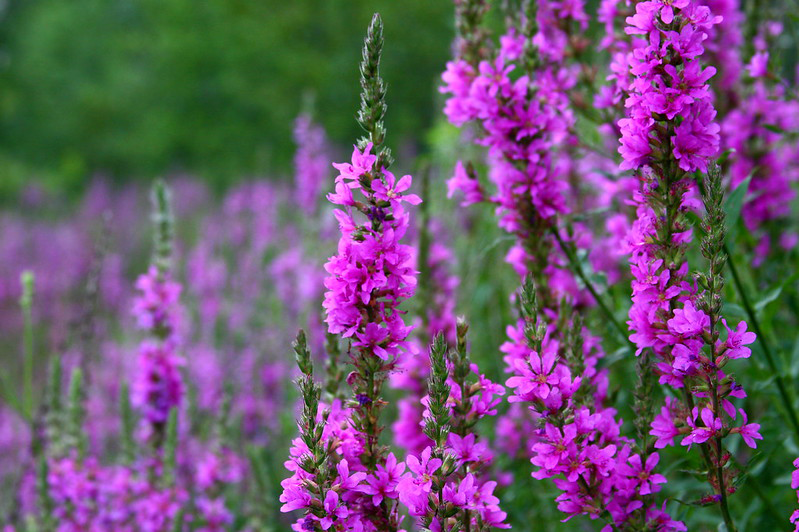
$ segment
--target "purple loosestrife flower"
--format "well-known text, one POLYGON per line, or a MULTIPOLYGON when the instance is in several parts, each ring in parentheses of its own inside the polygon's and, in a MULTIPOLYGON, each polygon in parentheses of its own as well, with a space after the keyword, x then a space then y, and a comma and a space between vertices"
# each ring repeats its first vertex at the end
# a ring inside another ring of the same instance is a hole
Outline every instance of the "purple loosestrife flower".
POLYGON ((133 302, 133 313, 140 328, 146 332, 159 335, 171 340, 176 335, 179 316, 179 301, 181 290, 181 285, 170 279, 168 274, 160 271, 155 265, 151 265, 147 272, 141 275, 137 280, 135 285, 138 293, 133 302))
POLYGON ((167 343, 161 344, 150 341, 144 341, 139 348, 138 372, 132 386, 132 403, 139 409, 146 420, 152 425, 162 425, 166 423, 170 410, 180 405, 184 394, 184 388, 180 368, 185 365, 185 360, 174 353, 172 346, 167 343))
POLYGON ((123 532, 146 530, 160 531, 173 529, 180 509, 188 500, 188 494, 181 488, 162 487, 152 483, 147 472, 141 469, 116 466, 103 467, 92 457, 80 461, 73 457, 50 460, 47 482, 49 493, 54 505, 54 515, 58 520, 58 531, 75 532, 90 530, 116 530, 123 532))
MULTIPOLYGON (((577 358, 568 364, 562 351, 565 346, 554 338, 558 332, 555 325, 535 325, 535 306, 532 286, 527 282, 521 294, 524 323, 508 329, 512 341, 503 345, 506 363, 514 370, 506 385, 516 393, 508 401, 527 405, 537 423, 531 451, 531 461, 536 468, 532 477, 540 479, 551 479, 562 492, 557 498, 558 508, 570 518, 577 515, 587 515, 594 519, 607 512, 617 526, 635 526, 646 521, 649 513, 656 508, 650 500, 652 495, 658 492, 665 478, 653 471, 659 460, 657 453, 642 455, 632 451, 629 441, 620 435, 620 424, 614 410, 603 406, 599 387, 607 377, 588 366, 593 347, 588 347, 583 355, 586 366, 581 369, 577 358), (592 389, 596 390, 590 400, 586 395, 592 389), (582 374, 575 377, 573 370, 582 374)), ((663 530, 685 530, 684 524, 667 520, 670 524, 663 530)), ((571 343, 573 336, 566 336, 563 341, 571 343)))
POLYGON ((342 407, 340 400, 335 399, 329 407, 318 402, 322 391, 313 380, 311 356, 307 348, 304 333, 300 332, 294 344, 294 348, 302 375, 298 382, 303 399, 303 412, 299 423, 300 437, 293 440, 289 459, 284 465, 292 475, 281 482, 283 490, 279 498, 282 512, 304 510, 305 514, 292 525, 292 529, 299 532, 310 530, 378 530, 371 522, 369 512, 376 512, 371 496, 367 497, 362 491, 367 474, 359 458, 364 450, 362 439, 352 424, 352 410, 342 407))
MULTIPOLYGON (((568 98, 577 82, 577 68, 564 62, 576 44, 570 36, 586 27, 587 19, 581 3, 536 2, 537 12, 526 12, 521 30, 509 29, 494 59, 468 63, 462 58, 448 64, 442 91, 451 95, 444 112, 455 125, 474 120, 482 127, 477 142, 488 147, 489 176, 498 191, 489 200, 496 204, 500 226, 518 239, 506 258, 521 276, 530 275, 533 282, 522 292, 529 302, 535 292, 542 308, 524 313, 524 319, 508 329, 509 340, 502 347, 511 376, 506 385, 515 391, 509 402, 525 404, 537 425, 528 446, 537 469, 533 476, 551 479, 563 493, 558 498, 559 508, 570 516, 585 514, 595 518, 608 511, 618 526, 644 525, 647 510, 635 480, 621 472, 631 454, 620 434, 615 411, 603 406, 608 376, 595 368, 602 353, 597 339, 587 334, 579 323, 573 325, 570 305, 590 302, 564 264, 576 245, 591 247, 590 233, 579 238, 558 228, 557 219, 571 212, 570 201, 579 205, 579 195, 572 192, 568 177, 578 166, 571 159, 572 146, 579 144, 573 133, 575 118, 568 98), (574 326, 573 333, 555 326, 560 311, 567 329, 574 326), (564 434, 575 436, 567 445, 562 441, 564 434), (560 244, 563 255, 553 249, 556 241, 560 244), (540 336, 531 332, 541 326, 540 336), (538 345, 531 345, 533 335, 538 345)), ((476 188, 459 169, 451 188, 460 187, 473 194, 476 188)), ((651 150, 646 144, 641 157, 647 157, 651 150)), ((513 420, 502 427, 518 425, 513 420)))
POLYGON ((430 349, 431 372, 429 382, 429 394, 425 399, 425 433, 432 442, 417 456, 411 454, 406 459, 407 471, 395 486, 400 502, 407 507, 410 514, 418 519, 426 529, 440 531, 450 530, 455 523, 466 523, 470 530, 486 530, 494 528, 509 528, 505 521, 506 514, 499 508, 499 499, 492 494, 497 482, 489 480, 488 469, 493 457, 486 443, 478 440, 473 428, 477 420, 487 415, 497 415, 493 408, 499 400, 493 396, 503 394, 505 389, 492 383, 479 374, 476 365, 470 364, 466 347, 466 324, 460 321, 457 332, 457 350, 448 356, 446 343, 439 332, 430 349), (466 379, 476 374, 478 378, 477 383, 466 379))
POLYGON ((791 99, 780 86, 770 87, 765 80, 756 80, 739 107, 729 113, 723 123, 724 148, 735 150, 730 156, 730 187, 738 187, 745 179, 750 178, 747 195, 741 214, 744 224, 759 240, 754 260, 756 267, 765 262, 774 240, 781 239, 788 243, 787 249, 795 246, 795 238, 782 239, 796 233, 784 231, 783 221, 790 215, 791 205, 796 196, 795 185, 799 180, 799 164, 796 156, 799 152, 799 141, 785 133, 799 129, 799 102, 791 99))
POLYGON ((671 445, 683 434, 682 446, 701 445, 709 480, 728 528, 734 528, 725 497, 734 492, 731 470, 723 468, 730 456, 723 451, 722 439, 730 434, 741 434, 746 444, 754 447, 758 427, 748 425, 744 414, 742 427, 731 427, 737 412, 727 398, 742 396, 742 388, 720 370, 730 358, 723 354, 729 350, 736 357, 747 357, 750 351, 741 346, 755 339, 742 322, 734 333, 727 327, 728 342, 719 340, 722 272, 726 257, 722 251, 725 232, 720 170, 712 167, 703 187, 706 235, 702 243, 702 254, 709 262, 710 273, 697 273, 697 284, 690 283, 685 253, 692 236, 684 214, 700 207, 689 172, 708 171, 710 160, 718 150, 718 127, 707 81, 716 71, 701 64, 707 32, 720 21, 708 8, 690 0, 664 18, 658 2, 637 3, 635 15, 628 18, 628 33, 647 36, 647 41, 636 41, 629 67, 634 77, 627 100, 628 118, 621 120, 623 168, 636 170, 642 184, 635 196, 639 214, 628 236, 633 294, 628 323, 639 355, 646 351, 638 369, 642 376, 656 370, 661 382, 678 390, 682 404, 670 399, 652 423, 650 434, 657 437, 656 449, 671 445), (655 366, 648 362, 649 352, 654 355, 655 366))
MULTIPOLYGON (((568 211, 561 192, 566 186, 553 157, 555 150, 562 146, 574 121, 565 91, 575 83, 569 71, 558 74, 556 62, 533 73, 524 72, 523 36, 512 28, 503 38, 503 44, 493 61, 484 60, 474 67, 461 58, 449 63, 442 77, 445 84, 440 91, 450 95, 444 112, 452 123, 459 126, 467 122, 477 122, 481 127, 481 133, 475 142, 488 147, 489 177, 495 186, 495 195, 487 196, 476 177, 469 174, 460 162, 456 166, 455 175, 449 182, 450 195, 457 189, 465 193, 464 205, 486 200, 496 205, 500 227, 515 235, 519 241, 526 241, 531 234, 544 233, 554 220, 554 215, 568 211)), ((543 246, 532 256, 529 247, 520 246, 514 248, 506 259, 523 272, 549 251, 543 246)), ((541 46, 558 56, 554 36, 540 34, 541 46)))
MULTIPOLYGON (((353 157, 353 165, 337 165, 341 173, 336 179, 339 186, 346 179, 353 179, 345 185, 353 191, 360 190, 365 201, 356 206, 367 219, 367 224, 359 224, 351 207, 346 211, 338 211, 337 215, 342 233, 338 254, 330 259, 325 267, 329 275, 325 281, 326 291, 324 304, 327 314, 328 332, 348 338, 354 337, 354 345, 366 348, 383 360, 396 359, 401 352, 410 329, 404 323, 398 309, 400 303, 415 293, 415 271, 409 266, 412 254, 409 246, 400 243, 408 228, 408 215, 401 203, 419 204, 418 196, 401 194, 410 185, 410 176, 406 176, 396 184, 393 175, 383 169, 365 168, 360 164, 375 164, 375 156, 362 157, 373 147, 369 143, 362 153, 356 148, 353 157), (386 183, 372 177, 373 173, 386 176, 386 183), (371 180, 368 188, 361 186, 362 180, 371 180)), ((328 195, 332 204, 347 205, 339 196, 328 195)))
POLYGON ((241 482, 244 475, 244 465, 240 457, 229 449, 224 448, 217 451, 206 452, 197 465, 194 474, 195 485, 198 491, 196 501, 198 511, 196 517, 202 525, 199 529, 207 532, 228 530, 234 519, 234 515, 226 505, 223 490, 227 487, 241 482))
POLYGON ((297 148, 294 158, 295 178, 295 201, 309 216, 317 212, 320 196, 329 174, 327 139, 323 128, 313 122, 310 114, 299 114, 294 123, 294 138, 297 148))
POLYGON ((133 303, 134 312, 140 326, 151 336, 140 344, 136 376, 133 386, 133 403, 143 414, 142 434, 157 450, 164 442, 166 423, 171 410, 180 406, 183 396, 183 384, 180 368, 185 361, 176 354, 178 343, 180 285, 171 280, 171 272, 173 225, 169 192, 164 182, 157 182, 153 188, 154 218, 156 227, 153 263, 147 273, 141 275, 136 284, 139 293, 133 303))
POLYGON ((350 163, 333 164, 340 174, 335 178, 336 192, 327 196, 328 201, 343 208, 335 212, 341 234, 337 254, 329 259, 326 266, 324 306, 329 333, 350 340, 350 356, 354 369, 346 379, 352 390, 351 400, 346 404, 345 419, 356 445, 341 446, 340 456, 333 454, 326 442, 332 413, 324 413, 324 430, 313 420, 320 413, 318 392, 310 380, 310 355, 297 356, 305 376, 301 384, 306 401, 301 426, 305 449, 292 449, 297 459, 285 465, 295 474, 283 483, 283 511, 305 507, 306 517, 294 524, 295 529, 319 526, 323 529, 398 530, 400 518, 393 497, 398 494, 387 483, 395 472, 389 463, 387 449, 377 442, 382 431, 379 415, 385 403, 381 396, 384 381, 408 348, 407 338, 412 327, 405 325, 400 305, 415 293, 416 273, 412 266, 412 248, 401 242, 409 227, 409 216, 405 206, 422 203, 418 196, 407 193, 413 179, 407 175, 398 179, 387 169, 391 162, 390 151, 384 147, 385 86, 379 75, 379 63, 382 50, 382 20, 375 14, 369 27, 363 50, 363 60, 360 65, 362 94, 358 121, 367 134, 354 149, 350 163), (332 467, 343 459, 361 477, 346 490, 337 486, 332 467), (366 483, 368 494, 357 486, 368 476, 371 481, 366 483), (307 481, 315 478, 316 488, 310 489, 307 481))

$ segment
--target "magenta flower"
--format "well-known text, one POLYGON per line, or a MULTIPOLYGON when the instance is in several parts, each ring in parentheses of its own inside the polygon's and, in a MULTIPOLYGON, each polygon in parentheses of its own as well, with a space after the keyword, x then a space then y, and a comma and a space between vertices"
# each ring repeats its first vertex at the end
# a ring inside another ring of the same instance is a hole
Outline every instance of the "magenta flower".
POLYGON ((693 302, 689 300, 684 303, 683 309, 674 309, 674 317, 667 322, 669 331, 678 336, 683 337, 691 337, 699 335, 709 327, 710 323, 710 319, 703 311, 696 309, 693 302))
POLYGON ((332 486, 340 491, 356 490, 367 475, 363 472, 350 473, 348 461, 346 459, 342 459, 336 466, 338 477, 332 486))
POLYGON ((550 392, 550 387, 559 383, 560 379, 559 375, 553 373, 555 362, 556 353, 550 351, 544 353, 543 357, 532 351, 527 361, 515 360, 514 365, 518 375, 509 378, 506 383, 508 387, 517 389, 517 394, 524 396, 528 394, 541 399, 546 399, 550 392))
POLYGON ((742 423, 740 427, 731 428, 731 433, 739 433, 748 447, 753 448, 757 447, 755 440, 762 440, 763 438, 759 431, 761 425, 756 423, 748 424, 748 417, 746 413, 743 409, 738 409, 742 417, 742 423))
POLYGON ((755 333, 747 331, 747 324, 743 321, 739 322, 734 332, 729 328, 725 319, 721 320, 727 330, 728 334, 727 340, 722 344, 722 348, 726 348, 724 354, 728 359, 748 358, 751 354, 751 349, 744 346, 754 343, 756 339, 755 333))
POLYGON ((357 182, 363 175, 371 172, 377 157, 370 153, 373 146, 372 143, 368 143, 363 152, 360 152, 357 147, 354 147, 351 163, 333 163, 333 167, 339 171, 340 175, 336 178, 336 182, 343 182, 346 180, 351 180, 357 182))
POLYGON ((553 470, 558 464, 567 462, 570 456, 575 455, 577 450, 574 441, 577 435, 577 428, 575 424, 571 424, 567 425, 561 430, 555 427, 551 424, 547 423, 544 428, 547 438, 544 442, 534 444, 532 449, 537 455, 532 459, 534 464, 544 468, 546 470, 553 470))
POLYGON ((695 443, 700 444, 706 442, 711 438, 717 436, 723 425, 721 419, 716 417, 710 408, 703 408, 701 411, 701 420, 703 425, 698 426, 696 422, 699 415, 698 411, 698 407, 695 407, 691 415, 686 419, 687 423, 692 429, 690 433, 682 440, 681 445, 686 446, 690 446, 695 443))
POLYGON ((645 464, 642 465, 640 455, 634 454, 628 458, 629 465, 622 465, 619 470, 627 476, 637 478, 640 483, 639 492, 643 495, 648 495, 659 491, 658 485, 666 483, 667 479, 662 474, 652 473, 659 460, 659 454, 653 453, 647 457, 645 464))
POLYGON ((665 405, 661 407, 661 411, 654 419, 651 425, 652 429, 649 434, 656 437, 655 448, 660 449, 670 445, 674 445, 674 439, 682 433, 675 425, 675 410, 677 406, 677 401, 670 397, 666 397, 665 405))
POLYGON ((481 202, 485 200, 484 193, 478 180, 469 176, 460 159, 456 164, 453 175, 447 182, 447 186, 448 190, 447 197, 450 198, 459 190, 463 195, 461 206, 465 207, 472 204, 481 202))
POLYGON ((323 530, 327 530, 331 528, 335 520, 348 518, 349 512, 347 506, 339 504, 339 495, 333 490, 329 490, 325 496, 324 505, 324 509, 326 513, 325 517, 320 519, 320 524, 323 530))
POLYGON ((373 474, 366 475, 366 484, 359 486, 358 490, 368 495, 372 495, 372 501, 375 506, 380 505, 384 498, 395 499, 399 496, 396 490, 397 485, 405 469, 405 464, 401 462, 399 464, 394 454, 390 453, 386 460, 385 466, 381 464, 377 464, 377 471, 373 474))
POLYGON ((379 200, 391 202, 393 208, 398 210, 400 201, 408 202, 413 205, 419 205, 422 201, 419 196, 412 194, 403 195, 402 193, 410 188, 412 181, 411 175, 404 175, 397 183, 395 176, 390 172, 384 169, 383 173, 385 177, 385 185, 383 181, 377 180, 373 183, 372 188, 374 192, 374 197, 379 200))

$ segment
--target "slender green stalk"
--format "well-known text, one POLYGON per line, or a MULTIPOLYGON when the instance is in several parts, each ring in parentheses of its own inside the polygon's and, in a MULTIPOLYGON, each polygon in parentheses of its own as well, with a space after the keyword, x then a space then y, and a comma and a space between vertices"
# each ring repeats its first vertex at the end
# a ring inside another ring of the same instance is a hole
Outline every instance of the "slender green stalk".
POLYGON ((619 334, 632 349, 634 346, 629 339, 629 332, 616 318, 605 302, 600 296, 589 279, 587 277, 580 263, 574 255, 573 251, 563 240, 560 235, 556 226, 552 225, 550 229, 561 249, 565 254, 573 272, 577 274, 588 290, 603 312, 613 325, 619 334))
POLYGON ((152 217, 156 229, 154 233, 154 252, 153 261, 162 276, 171 270, 174 238, 174 218, 171 206, 171 194, 169 189, 161 179, 154 183, 151 194, 152 194, 153 212, 152 217))
POLYGON ((170 411, 166 429, 166 437, 164 447, 163 481, 166 486, 173 486, 175 482, 178 432, 178 414, 177 409, 173 407, 170 411))
POLYGON ((64 450, 63 447, 63 428, 64 426, 61 383, 62 379, 62 369, 60 357, 55 356, 51 361, 48 386, 46 392, 45 436, 47 445, 46 452, 47 456, 60 456, 64 450))
POLYGON ((66 429, 69 446, 77 451, 78 455, 81 459, 85 457, 87 446, 86 434, 84 428, 84 424, 86 413, 84 402, 85 396, 85 392, 83 384, 83 373, 78 367, 72 371, 69 387, 69 398, 67 416, 67 424, 66 429))
POLYGON ((130 401, 129 387, 127 382, 123 382, 120 391, 119 404, 120 402, 121 428, 121 451, 123 459, 126 464, 132 464, 135 458, 135 447, 133 438, 134 424, 134 416, 130 401))
POLYGON ((798 441, 799 441, 799 419, 796 413, 793 402, 781 373, 777 367, 771 347, 761 327, 753 307, 749 299, 740 277, 732 255, 725 243, 724 250, 728 257, 728 263, 736 289, 740 297, 748 318, 757 336, 757 339, 761 346, 770 370, 775 379, 780 397, 788 417, 798 441))
POLYGON ((41 530, 48 532, 54 530, 53 507, 53 501, 50 495, 48 483, 49 468, 47 458, 45 453, 41 453, 37 461, 37 472, 36 483, 37 495, 41 513, 40 518, 40 522, 41 530))
POLYGON ((24 415, 29 421, 33 421, 34 409, 34 397, 33 384, 34 362, 32 306, 33 301, 34 279, 33 272, 25 270, 21 275, 22 294, 20 300, 20 306, 23 314, 24 322, 23 342, 24 347, 23 366, 23 395, 24 415))
POLYGON ((183 529, 185 509, 184 507, 180 507, 176 513, 173 524, 172 531, 175 532, 181 532, 183 529))

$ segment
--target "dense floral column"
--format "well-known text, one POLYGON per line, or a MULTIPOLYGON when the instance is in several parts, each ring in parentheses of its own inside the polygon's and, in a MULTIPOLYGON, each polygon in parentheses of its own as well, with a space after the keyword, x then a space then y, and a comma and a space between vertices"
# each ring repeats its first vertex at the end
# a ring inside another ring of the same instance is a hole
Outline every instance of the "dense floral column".
POLYGON ((622 133, 620 152, 623 157, 622 169, 636 170, 642 183, 636 196, 638 217, 628 238, 632 255, 633 297, 629 324, 638 355, 655 357, 641 370, 654 372, 674 391, 651 426, 656 449, 675 444, 675 437, 684 436, 681 445, 697 445, 707 468, 707 479, 715 492, 707 500, 718 502, 729 531, 734 529, 727 502, 728 495, 734 492, 734 470, 727 465, 731 458, 722 441, 731 434, 739 433, 749 447, 755 447, 759 424, 748 424, 745 412, 732 405, 730 399, 746 397, 742 387, 722 369, 732 359, 749 357, 750 350, 744 346, 756 340, 743 321, 732 331, 720 315, 725 226, 722 205, 721 177, 717 168, 712 168, 702 188, 706 216, 702 226, 706 234, 702 244, 702 253, 709 263, 708 272, 696 274, 697 283, 691 283, 685 252, 693 234, 685 214, 701 207, 692 173, 707 172, 712 157, 718 154, 719 130, 708 81, 716 72, 714 67, 704 67, 700 59, 707 31, 720 21, 707 8, 689 0, 671 3, 641 2, 628 20, 627 33, 645 36, 631 54, 630 71, 634 77, 626 104, 629 116, 619 122, 622 133), (720 340, 722 324, 727 331, 727 341, 720 340))

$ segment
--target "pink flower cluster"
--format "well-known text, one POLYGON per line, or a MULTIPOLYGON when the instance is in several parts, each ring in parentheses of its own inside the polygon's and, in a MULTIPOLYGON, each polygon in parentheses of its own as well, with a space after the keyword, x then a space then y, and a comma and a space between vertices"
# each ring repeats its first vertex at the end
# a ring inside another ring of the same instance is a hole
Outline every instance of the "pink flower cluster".
POLYGON ((197 465, 195 473, 195 484, 199 491, 195 501, 198 511, 195 517, 202 525, 198 530, 202 532, 223 532, 230 529, 234 519, 233 515, 226 505, 223 491, 226 486, 239 484, 244 476, 244 464, 240 457, 230 449, 223 449, 213 452, 207 452, 197 465))
POLYGON ((295 176, 295 200, 297 205, 310 215, 316 213, 320 196, 329 174, 327 141, 324 129, 313 122, 309 114, 300 114, 294 122, 294 137, 297 147, 294 158, 295 176))
POLYGON ((308 514, 292 524, 292 529, 299 532, 320 528, 328 530, 378 531, 369 517, 385 499, 395 499, 399 496, 395 489, 406 464, 397 461, 393 454, 388 455, 385 464, 378 465, 375 473, 368 474, 359 457, 363 451, 363 442, 358 432, 351 425, 351 411, 343 407, 338 399, 328 407, 320 404, 318 421, 325 420, 320 444, 327 450, 326 468, 327 478, 324 486, 301 466, 310 455, 308 447, 299 437, 292 442, 289 459, 284 465, 293 475, 281 482, 283 491, 279 499, 282 503, 281 512, 290 512, 296 510, 309 510, 308 514), (312 481, 324 489, 324 496, 318 499, 307 487, 312 481))
MULTIPOLYGON (((446 85, 441 91, 451 95, 444 112, 455 126, 475 120, 483 127, 478 142, 487 146, 490 176, 498 191, 490 200, 497 204, 501 227, 517 235, 517 244, 507 256, 520 275, 526 275, 531 264, 543 273, 547 287, 540 287, 547 305, 555 307, 562 296, 579 294, 573 275, 560 266, 561 258, 546 247, 557 216, 569 213, 566 178, 572 167, 568 152, 574 143, 572 132, 575 119, 567 96, 577 81, 577 71, 563 61, 572 45, 568 30, 570 24, 584 29, 587 21, 581 2, 568 3, 540 2, 537 6, 537 27, 541 28, 534 37, 535 69, 512 77, 513 70, 530 62, 524 38, 512 29, 502 39, 496 59, 479 63, 478 72, 462 59, 449 64, 443 78, 446 85)), ((564 332, 549 326, 541 356, 529 346, 523 321, 507 329, 510 340, 502 346, 507 366, 513 375, 506 384, 515 391, 509 402, 527 405, 538 425, 529 445, 538 478, 551 478, 564 493, 558 497, 559 507, 570 517, 583 514, 597 518, 607 509, 617 525, 650 520, 661 522, 663 529, 684 530, 683 524, 672 521, 666 513, 643 498, 657 491, 662 477, 652 472, 658 457, 647 459, 632 453, 628 441, 621 437, 615 410, 602 406, 607 387, 607 375, 596 370, 597 361, 602 355, 597 338, 585 334, 581 364, 585 367, 574 369, 580 375, 572 378, 572 370, 559 351, 564 332), (574 397, 583 385, 589 398, 587 403, 574 397)), ((484 196, 479 184, 460 163, 448 188, 464 190, 467 204, 479 201, 484 196)), ((499 425, 502 439, 508 442, 517 439, 504 432, 514 430, 519 423, 508 419, 499 425)), ((554 320, 558 311, 546 308, 547 318, 554 320)))
MULTIPOLYGON (((748 357, 751 351, 745 346, 755 341, 755 334, 746 331, 746 324, 742 321, 734 331, 725 325, 728 339, 709 343, 711 318, 697 307, 700 294, 696 286, 688 281, 689 266, 684 258, 685 246, 692 238, 692 232, 678 216, 667 216, 673 209, 667 202, 674 203, 679 214, 698 208, 690 181, 683 177, 670 184, 668 161, 641 170, 642 188, 635 198, 639 202, 638 217, 628 237, 633 277, 633 304, 629 312, 630 338, 638 347, 637 354, 648 348, 655 354, 660 382, 679 389, 696 382, 719 389, 709 392, 696 392, 696 404, 687 405, 687 417, 673 418, 674 411, 668 404, 652 429, 659 448, 673 443, 675 434, 687 434, 681 444, 689 445, 731 433, 740 433, 748 446, 755 447, 759 424, 749 424, 742 410, 741 426, 730 428, 729 423, 739 414, 727 397, 745 397, 744 389, 721 370, 729 360, 748 357), (708 344, 710 355, 702 350, 708 344)), ((658 2, 644 2, 636 6, 636 15, 628 19, 630 33, 648 33, 651 43, 665 43, 636 49, 631 67, 638 90, 628 98, 631 118, 620 121, 623 130, 641 123, 641 116, 652 131, 671 131, 675 123, 678 137, 681 127, 700 115, 715 117, 706 81, 714 71, 711 66, 703 70, 699 59, 706 30, 718 21, 706 7, 685 0, 667 8, 658 2), (665 54, 682 62, 681 71, 674 70, 674 59, 664 62, 665 54), (667 73, 674 84, 661 83, 667 73), (668 103, 668 108, 651 107, 668 103)), ((652 137, 648 134, 637 143, 643 156, 630 157, 630 137, 622 138, 623 167, 637 169, 650 162, 649 156, 658 146, 658 139, 674 141, 675 150, 658 155, 677 162, 684 171, 707 170, 708 158, 716 153, 718 126, 706 121, 704 145, 713 149, 696 151, 688 158, 677 150, 682 144, 675 136, 652 137)))
POLYGON ((137 378, 133 382, 131 398, 132 404, 139 409, 144 419, 153 425, 165 425, 171 409, 180 405, 185 392, 181 369, 185 364, 185 360, 175 353, 174 349, 169 343, 158 343, 147 339, 139 347, 137 378))
POLYGON ((162 484, 150 467, 136 466, 103 466, 93 457, 80 459, 70 456, 50 460, 47 481, 48 494, 54 506, 53 515, 57 521, 57 532, 76 532, 110 530, 124 532, 177 530, 175 522, 181 509, 186 510, 194 503, 196 511, 183 511, 184 519, 191 522, 195 530, 203 532, 222 532, 229 529, 233 516, 225 506, 221 490, 242 480, 243 466, 239 457, 229 451, 221 453, 208 453, 197 466, 194 498, 181 486, 169 487, 162 484))
POLYGON ((657 522, 660 530, 687 530, 682 523, 672 520, 664 510, 652 504, 644 504, 648 497, 658 492, 667 479, 653 470, 659 460, 657 453, 642 456, 631 451, 632 442, 620 435, 621 422, 617 421, 615 409, 602 407, 602 396, 589 399, 594 410, 577 402, 576 394, 581 387, 607 386, 607 376, 595 372, 596 357, 593 346, 587 345, 585 352, 586 368, 582 375, 573 375, 568 366, 559 360, 559 342, 553 337, 558 331, 550 325, 542 339, 540 354, 527 345, 523 324, 508 330, 511 340, 503 345, 506 363, 512 368, 514 375, 508 379, 507 386, 516 393, 509 398, 509 402, 525 404, 538 423, 532 447, 532 463, 539 468, 532 475, 538 479, 550 478, 563 493, 557 497, 558 508, 570 518, 577 515, 587 515, 596 520, 607 511, 616 526, 645 522, 657 522))
MULTIPOLYGON (((730 157, 730 186, 735 187, 751 176, 747 197, 742 210, 742 218, 747 228, 759 238, 754 263, 759 266, 765 260, 772 245, 772 239, 767 225, 787 218, 790 214, 792 201, 796 198, 795 184, 799 181, 799 143, 787 133, 799 130, 799 102, 788 97, 781 86, 770 88, 764 80, 756 80, 744 104, 729 112, 722 125, 725 148, 735 150, 730 157)), ((778 244, 787 250, 795 247, 798 239, 796 231, 789 231, 781 234, 778 244)))
POLYGON ((156 335, 166 340, 174 340, 176 337, 179 319, 179 300, 181 292, 181 285, 170 279, 168 274, 159 272, 157 266, 151 265, 147 272, 141 275, 136 282, 137 295, 133 303, 133 313, 140 328, 148 333, 156 335))
POLYGON ((353 339, 353 345, 372 351, 374 355, 384 360, 396 359, 400 353, 410 329, 404 322, 398 307, 403 300, 413 295, 416 283, 415 272, 410 265, 412 254, 410 247, 400 243, 408 228, 409 219, 402 203, 418 204, 422 201, 417 195, 405 193, 412 183, 411 176, 407 175, 398 180, 388 170, 375 168, 377 157, 370 153, 372 147, 370 143, 362 152, 355 147, 351 163, 333 164, 340 173, 336 180, 335 192, 328 195, 328 201, 347 209, 334 211, 342 234, 338 247, 338 254, 330 259, 325 266, 329 275, 325 280, 326 291, 324 302, 329 332, 353 339), (357 223, 353 209, 360 211, 366 219, 364 223, 357 223), (359 191, 366 202, 354 199, 353 191, 359 191))
POLYGON ((664 2, 656 0, 636 3, 635 14, 627 19, 626 33, 645 37, 636 41, 630 59, 630 71, 634 76, 625 105, 629 116, 620 120, 622 169, 636 169, 655 160, 673 156, 681 169, 687 172, 707 170, 707 159, 718 154, 720 126, 715 122, 716 112, 712 104, 712 94, 707 82, 716 72, 715 67, 703 67, 699 57, 704 51, 703 43, 707 38, 707 31, 721 20, 714 17, 708 8, 690 0, 664 2))
POLYGON ((47 482, 48 491, 54 506, 53 516, 57 519, 57 532, 83 532, 89 530, 117 530, 121 532, 131 532, 143 530, 172 530, 180 508, 189 501, 188 494, 180 488, 161 487, 149 481, 147 473, 123 466, 103 467, 93 458, 79 460, 73 457, 50 460, 47 482))
MULTIPOLYGON (((555 157, 555 150, 568 138, 575 119, 569 106, 568 91, 575 83, 574 71, 557 64, 536 70, 534 75, 523 71, 524 37, 512 28, 501 40, 501 45, 494 60, 482 60, 476 69, 463 59, 451 61, 442 77, 444 84, 440 91, 449 95, 444 111, 450 122, 458 126, 475 121, 482 127, 477 143, 488 147, 489 176, 497 191, 489 200, 497 206, 500 226, 523 241, 532 233, 529 220, 532 211, 543 220, 550 220, 554 215, 568 211, 562 193, 564 188, 562 158, 555 157)), ((478 181, 467 173, 460 162, 448 184, 450 195, 460 189, 465 196, 464 205, 482 201, 485 195, 478 181)), ((519 243, 509 254, 507 260, 520 271, 525 272, 529 255, 519 243)), ((559 55, 560 38, 548 33, 539 35, 538 40, 549 55, 559 55)), ((541 17, 545 11, 543 4, 538 10, 541 17)))
MULTIPOLYGON (((470 522, 468 526, 476 530, 483 530, 487 528, 510 528, 505 522, 506 513, 501 511, 498 499, 493 492, 498 482, 489 479, 487 471, 493 460, 493 453, 486 442, 479 440, 473 428, 477 421, 486 416, 495 416, 505 388, 492 382, 480 373, 476 364, 470 364, 470 370, 477 378, 476 382, 459 385, 451 375, 448 379, 449 395, 447 402, 449 408, 451 429, 445 445, 441 448, 428 444, 419 455, 409 455, 406 461, 408 470, 401 478, 396 487, 400 502, 404 504, 413 517, 428 519, 429 529, 437 532, 449 530, 447 523, 457 518, 459 511, 465 511, 463 515, 469 515, 470 522)), ((424 417, 429 423, 430 411, 426 409, 424 417)), ((430 398, 426 397, 422 402, 428 406, 430 398)))
POLYGON ((136 377, 133 383, 132 402, 141 412, 147 423, 144 427, 144 436, 149 437, 152 433, 152 429, 161 430, 165 425, 171 409, 179 406, 182 400, 184 390, 181 368, 186 362, 176 352, 178 346, 179 306, 180 285, 170 279, 169 273, 152 266, 147 273, 141 275, 137 281, 136 286, 139 291, 133 303, 134 312, 140 327, 149 332, 152 337, 140 343, 136 377))

